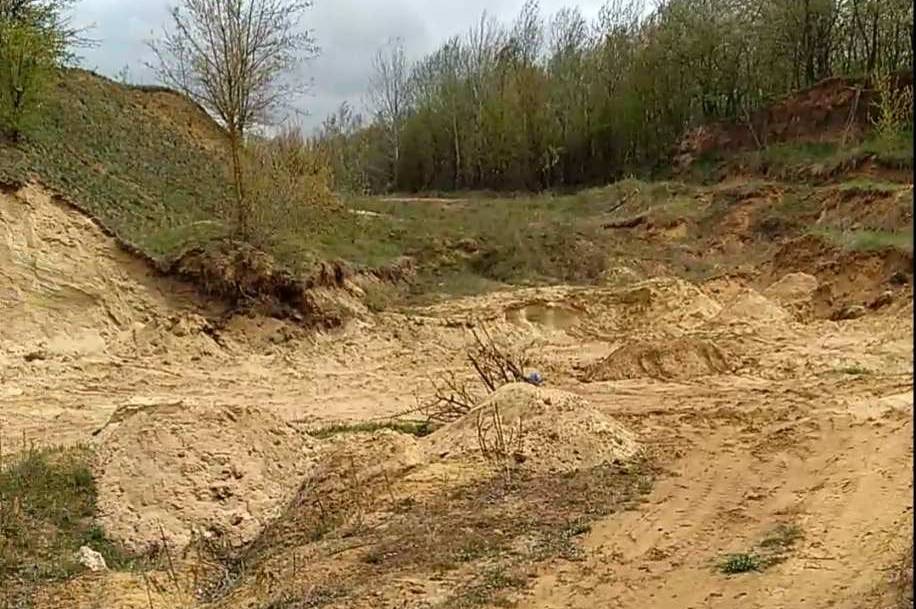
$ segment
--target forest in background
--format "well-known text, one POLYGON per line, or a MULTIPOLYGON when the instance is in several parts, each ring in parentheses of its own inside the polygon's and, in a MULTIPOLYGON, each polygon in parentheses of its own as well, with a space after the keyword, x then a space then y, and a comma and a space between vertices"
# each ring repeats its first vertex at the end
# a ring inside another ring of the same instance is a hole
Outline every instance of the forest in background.
POLYGON ((336 190, 369 193, 397 191, 496 190, 537 190, 599 184, 657 168, 670 159, 673 146, 689 127, 718 119, 740 119, 787 93, 836 75, 876 76, 913 68, 913 4, 904 0, 660 0, 650 6, 643 0, 610 0, 593 23, 572 7, 545 18, 536 0, 528 0, 513 23, 504 24, 485 14, 467 34, 446 40, 434 53, 410 62, 404 41, 393 40, 376 55, 367 117, 345 104, 324 122, 311 142, 332 165, 336 190))

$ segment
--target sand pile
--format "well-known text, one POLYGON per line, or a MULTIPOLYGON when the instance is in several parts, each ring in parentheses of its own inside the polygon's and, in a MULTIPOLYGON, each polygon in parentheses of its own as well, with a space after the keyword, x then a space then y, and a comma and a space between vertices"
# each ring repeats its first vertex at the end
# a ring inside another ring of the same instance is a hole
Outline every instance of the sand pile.
POLYGON ((633 434, 610 417, 593 408, 583 399, 571 393, 536 387, 526 384, 509 384, 500 388, 469 414, 432 434, 427 441, 427 451, 432 459, 483 461, 480 437, 491 449, 498 444, 493 415, 498 412, 506 448, 504 452, 510 454, 511 466, 541 472, 561 472, 594 467, 601 464, 633 459, 641 450, 633 434))
POLYGON ((713 343, 698 339, 684 337, 629 341, 617 349, 607 357, 585 368, 581 377, 586 382, 623 380, 648 377, 669 380, 686 379, 728 372, 733 369, 729 356, 713 343))
POLYGON ((716 321, 727 324, 747 324, 758 325, 784 322, 790 319, 789 313, 776 303, 750 288, 745 288, 736 298, 726 305, 717 317, 716 321))
POLYGON ((389 481, 424 462, 423 452, 414 436, 390 430, 381 430, 373 433, 363 433, 340 435, 329 441, 329 445, 323 446, 317 463, 309 478, 303 486, 302 491, 308 493, 319 493, 324 496, 336 493, 351 486, 352 482, 364 484, 387 477, 389 481))
POLYGON ((805 273, 798 272, 787 274, 769 286, 763 293, 765 297, 784 306, 799 305, 810 301, 812 297, 819 287, 819 283, 816 277, 805 273))
POLYGON ((320 515, 319 518, 330 518, 336 527, 365 524, 367 508, 380 505, 376 498, 381 496, 387 502, 400 478, 409 471, 425 463, 425 457, 415 437, 390 430, 382 430, 372 433, 347 434, 335 437, 322 446, 314 469, 301 486, 290 508, 290 518, 284 518, 279 530, 294 523, 296 519, 310 512, 320 515))
POLYGON ((698 287, 688 282, 674 278, 663 278, 643 282, 627 290, 616 293, 612 299, 614 307, 611 313, 615 326, 629 328, 650 326, 654 328, 686 328, 695 327, 716 316, 721 310, 720 305, 708 296, 698 287))
POLYGON ((120 408, 98 435, 97 463, 94 468, 99 494, 100 523, 112 538, 131 550, 141 552, 161 542, 160 526, 171 547, 182 548, 191 541, 193 534, 219 535, 233 544, 244 543, 254 538, 268 521, 282 511, 314 464, 313 443, 310 438, 269 414, 252 407, 196 406, 173 403, 169 404, 130 405, 120 408))

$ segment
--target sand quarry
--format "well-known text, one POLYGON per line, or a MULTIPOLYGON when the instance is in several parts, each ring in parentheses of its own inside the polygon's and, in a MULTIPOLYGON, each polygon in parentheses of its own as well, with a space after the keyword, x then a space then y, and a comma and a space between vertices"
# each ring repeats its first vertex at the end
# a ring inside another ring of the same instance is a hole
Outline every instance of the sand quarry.
POLYGON ((774 274, 764 285, 726 278, 698 286, 669 276, 622 287, 520 289, 451 301, 409 313, 362 314, 338 331, 316 334, 267 318, 237 317, 215 330, 213 323, 223 312, 188 286, 160 276, 124 251, 89 219, 33 186, 0 195, 0 427, 4 454, 18 450, 20 440, 41 445, 93 445, 102 522, 110 537, 135 553, 168 551, 168 567, 161 560, 147 572, 95 572, 40 590, 33 606, 78 608, 265 607, 465 607, 507 603, 524 609, 679 608, 894 607, 890 582, 912 535, 912 296, 905 285, 883 306, 840 322, 809 314, 819 279, 798 269, 774 274), (329 424, 381 420, 412 410, 431 390, 429 378, 475 379, 464 358, 469 325, 483 323, 502 344, 528 350, 546 385, 509 384, 483 400, 477 410, 422 438, 385 430, 319 438, 310 433, 329 424), (774 531, 789 531, 780 559, 764 571, 730 576, 715 567, 723 557, 768 546, 774 531), (480 427, 496 410, 502 418, 510 463, 488 459, 479 448, 480 427))

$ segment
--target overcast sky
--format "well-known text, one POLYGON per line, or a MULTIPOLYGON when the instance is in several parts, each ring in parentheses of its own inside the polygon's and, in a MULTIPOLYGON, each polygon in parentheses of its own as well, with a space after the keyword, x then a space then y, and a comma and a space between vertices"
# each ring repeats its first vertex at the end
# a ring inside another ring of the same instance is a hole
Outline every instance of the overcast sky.
MULTIPOLYGON (((310 95, 299 103, 308 115, 301 122, 307 127, 314 126, 346 100, 361 110, 373 53, 390 38, 402 37, 410 57, 418 57, 432 50, 450 36, 464 33, 476 23, 484 10, 504 21, 509 21, 519 12, 524 0, 317 0, 306 16, 306 24, 313 30, 321 51, 321 55, 304 68, 305 76, 314 81, 310 95)), ((127 66, 131 82, 150 82, 152 78, 144 63, 151 58, 144 42, 161 31, 171 0, 79 0, 75 5, 75 21, 80 25, 93 27, 88 35, 99 43, 96 47, 82 50, 83 66, 109 76, 114 76, 127 66)), ((595 17, 604 0, 541 0, 542 13, 549 15, 565 6, 578 6, 588 19, 595 17)))

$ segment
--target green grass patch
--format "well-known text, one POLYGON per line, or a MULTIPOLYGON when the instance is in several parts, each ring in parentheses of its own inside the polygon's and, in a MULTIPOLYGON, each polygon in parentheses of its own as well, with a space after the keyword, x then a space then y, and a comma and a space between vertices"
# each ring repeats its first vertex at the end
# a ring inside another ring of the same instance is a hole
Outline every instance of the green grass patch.
POLYGON ((892 182, 863 178, 856 178, 846 181, 836 186, 837 190, 846 194, 868 194, 891 195, 909 188, 908 185, 892 182))
POLYGON ((731 575, 763 571, 786 560, 796 544, 803 536, 802 531, 797 525, 781 523, 772 528, 751 551, 726 555, 716 566, 721 573, 731 575))
POLYGON ((383 310, 401 301, 411 304, 424 304, 444 296, 471 295, 510 285, 588 284, 601 280, 612 259, 615 241, 632 238, 624 232, 613 234, 602 226, 610 220, 658 209, 674 217, 697 215, 698 208, 691 194, 695 189, 676 182, 647 183, 632 179, 571 194, 546 194, 439 200, 400 200, 395 198, 351 197, 344 204, 353 211, 351 222, 331 227, 312 244, 322 256, 345 259, 361 266, 381 266, 405 254, 415 258, 418 272, 412 286, 398 294, 385 293, 373 296, 375 309, 383 310))
POLYGON ((720 571, 725 574, 739 574, 760 571, 762 567, 760 558, 753 554, 743 553, 728 555, 720 564, 720 571))
POLYGON ((814 232, 848 251, 873 251, 888 248, 893 248, 913 252, 913 236, 912 227, 908 230, 896 232, 867 230, 854 230, 842 231, 834 229, 823 229, 814 232))
POLYGON ((794 166, 813 163, 834 161, 841 154, 843 149, 838 143, 826 141, 824 142, 797 142, 773 144, 760 151, 757 156, 761 162, 777 166, 794 166))
POLYGON ((45 185, 82 205, 112 231, 156 258, 169 258, 188 245, 202 242, 226 232, 219 221, 221 207, 230 195, 226 161, 218 145, 213 145, 219 131, 196 107, 172 94, 137 91, 79 70, 66 70, 43 105, 43 116, 20 147, 0 146, 0 177, 22 182, 36 175, 45 185))
POLYGON ((85 544, 101 553, 109 567, 114 569, 131 568, 134 560, 111 542, 93 521, 97 513, 95 484, 89 467, 90 451, 84 448, 30 450, 5 458, 0 469, 0 589, 24 590, 41 582, 65 580, 83 570, 76 557, 77 550, 85 544))
POLYGON ((872 374, 872 371, 868 369, 861 366, 855 365, 841 367, 836 369, 836 372, 841 374, 853 376, 861 376, 868 375, 872 374))
POLYGON ((890 169, 903 170, 913 169, 913 144, 911 131, 889 137, 881 138, 873 134, 861 141, 844 144, 838 141, 787 142, 771 144, 763 149, 738 152, 725 156, 718 153, 712 153, 697 159, 690 168, 687 175, 691 182, 708 183, 718 181, 736 168, 753 173, 786 178, 825 178, 844 168, 871 157, 879 166, 890 169))
POLYGON ((905 131, 893 136, 883 138, 875 136, 868 138, 859 145, 858 149, 861 153, 873 155, 878 163, 886 167, 898 169, 912 169, 914 157, 913 136, 913 131, 905 131))
POLYGON ((427 421, 392 420, 390 421, 347 423, 337 423, 312 430, 308 434, 320 439, 326 439, 337 435, 361 433, 371 433, 382 430, 390 430, 418 437, 424 437, 432 432, 431 424, 427 421))

